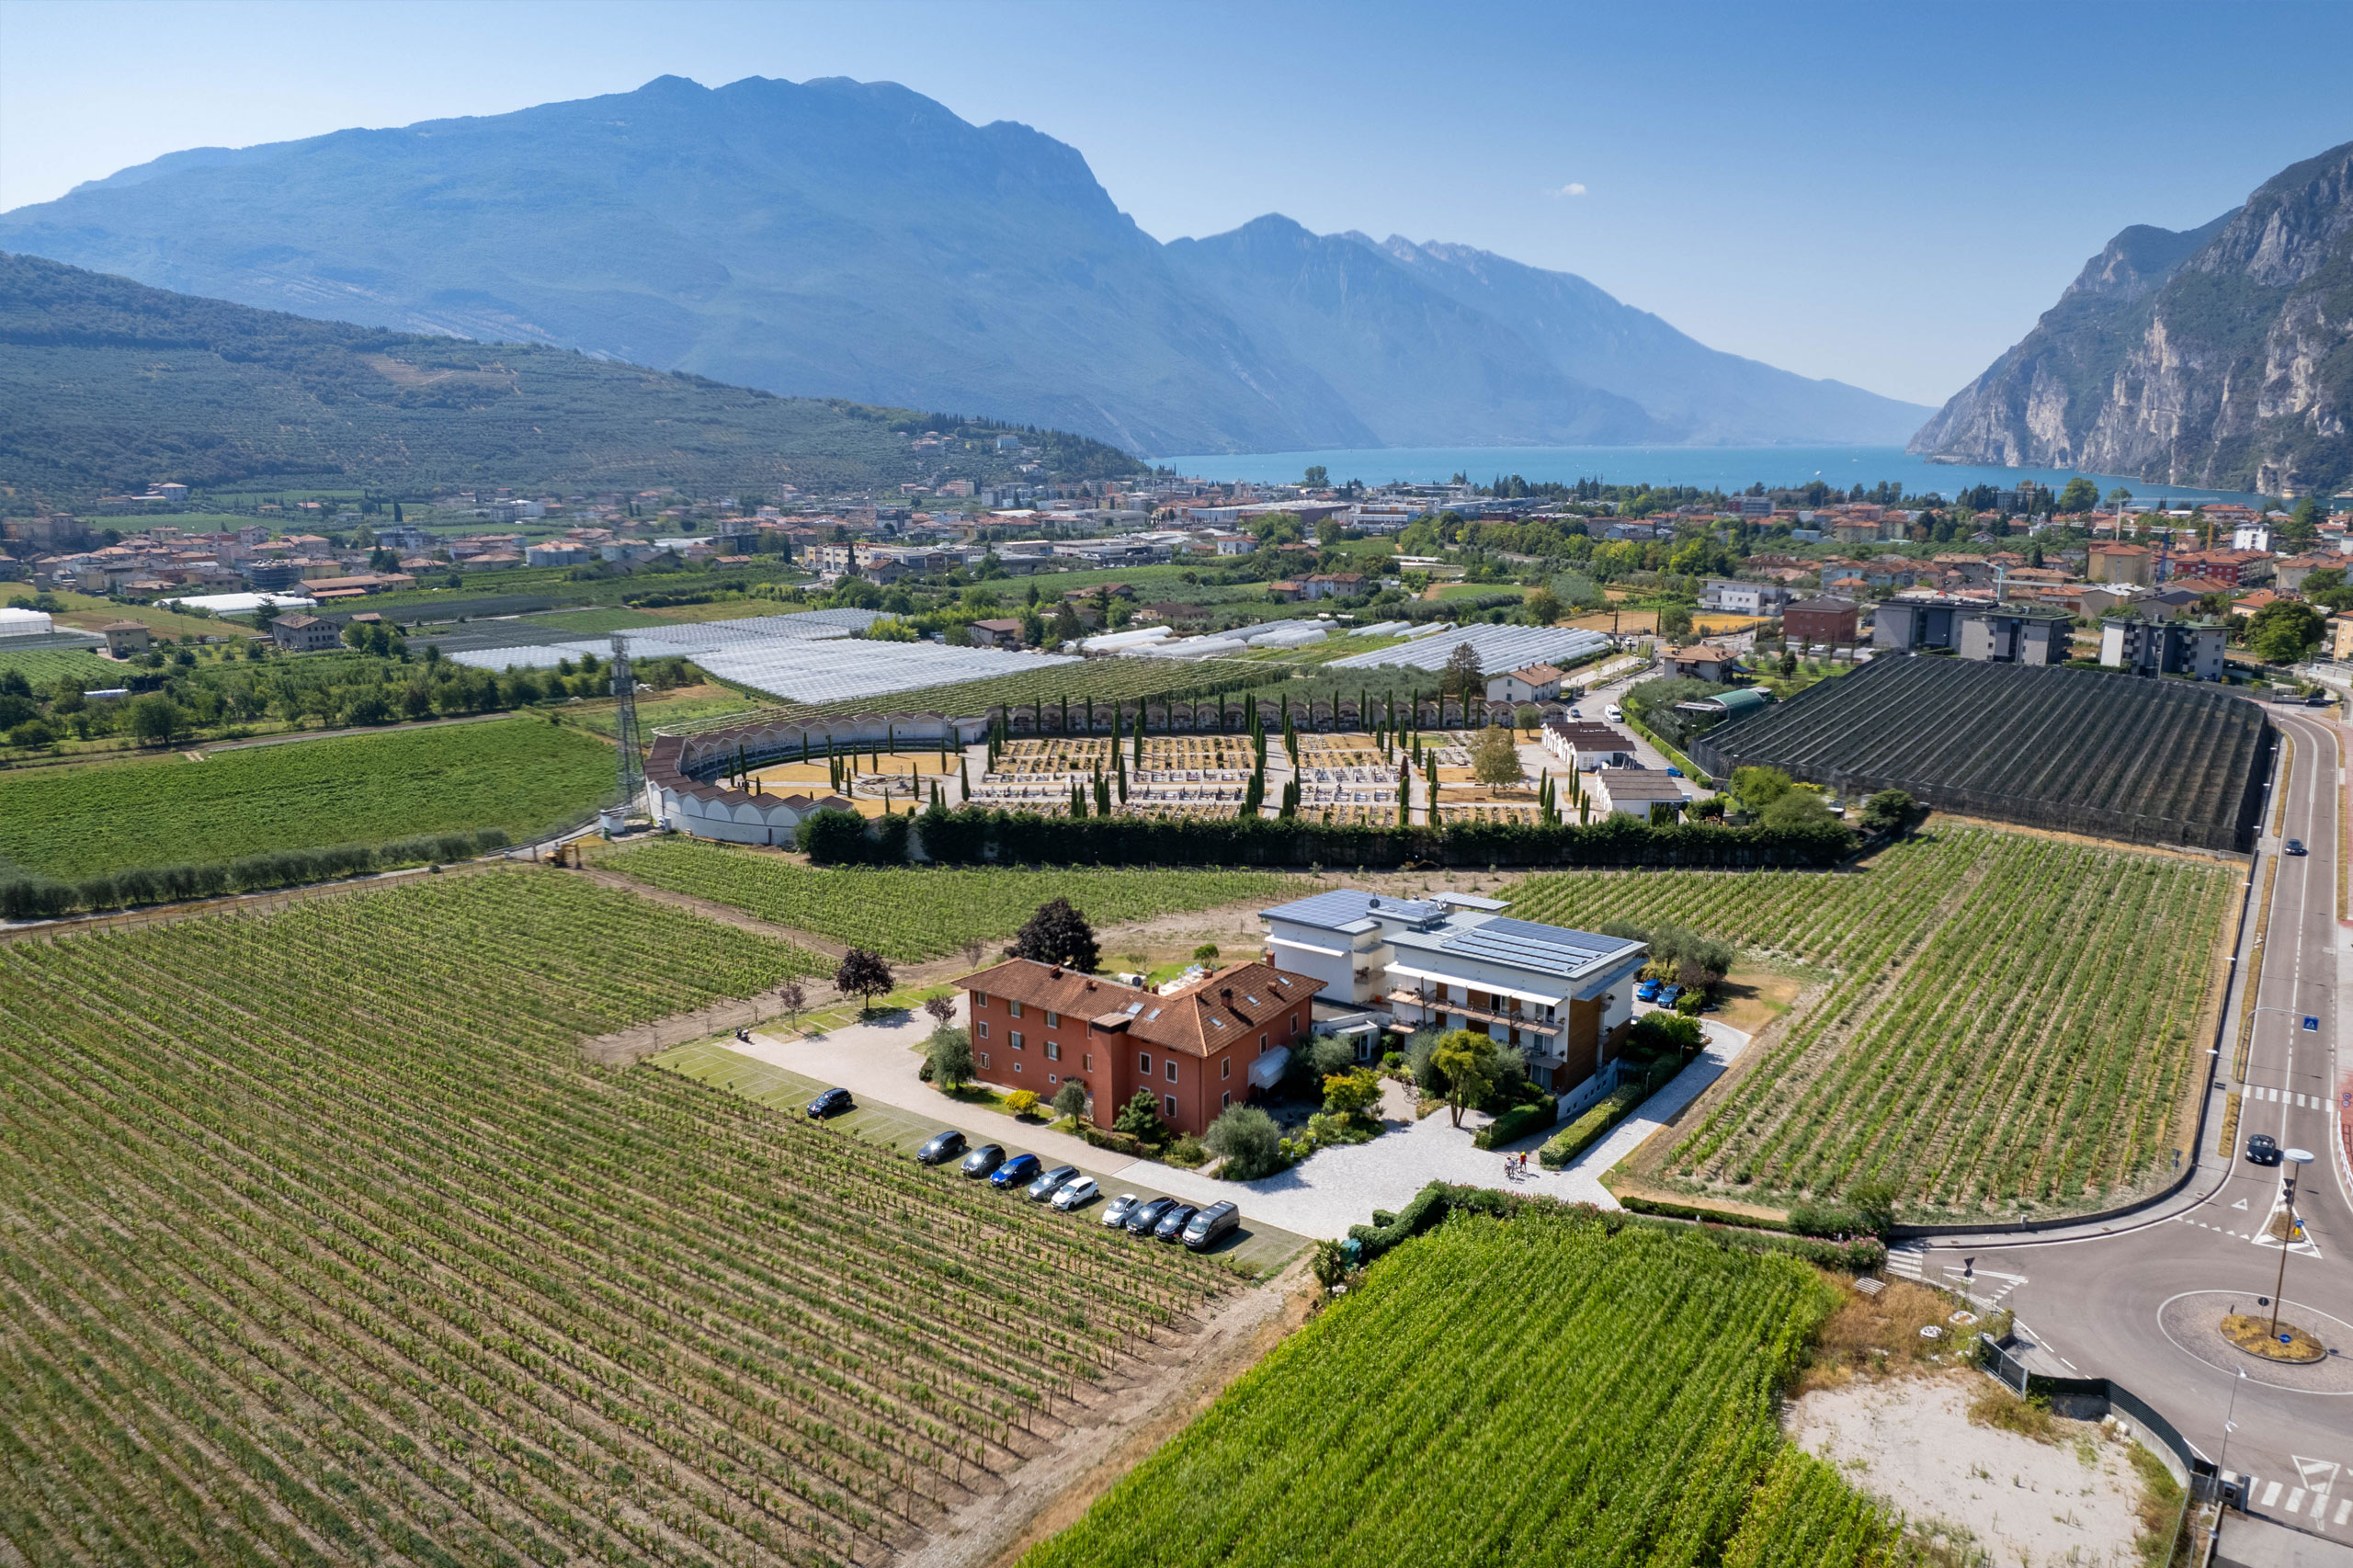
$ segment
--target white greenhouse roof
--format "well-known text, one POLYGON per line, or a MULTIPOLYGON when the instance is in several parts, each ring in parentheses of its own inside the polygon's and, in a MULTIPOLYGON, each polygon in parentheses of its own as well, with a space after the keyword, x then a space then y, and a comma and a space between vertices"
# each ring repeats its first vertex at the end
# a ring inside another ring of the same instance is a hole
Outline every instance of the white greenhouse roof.
POLYGON ((1583 630, 1501 625, 1476 625, 1424 635, 1412 642, 1334 661, 1326 669, 1371 668, 1388 665, 1434 670, 1441 668, 1457 647, 1468 642, 1477 653, 1483 672, 1502 673, 1539 663, 1559 664, 1608 649, 1611 641, 1606 633, 1583 630))

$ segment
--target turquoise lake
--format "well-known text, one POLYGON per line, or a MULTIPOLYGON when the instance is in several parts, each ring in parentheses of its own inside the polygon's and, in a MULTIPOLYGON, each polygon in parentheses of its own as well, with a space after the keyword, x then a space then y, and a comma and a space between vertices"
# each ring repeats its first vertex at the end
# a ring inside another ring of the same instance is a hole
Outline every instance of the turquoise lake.
MULTIPOLYGON (((1841 447, 1696 448, 1679 447, 1562 448, 1405 448, 1265 453, 1182 455, 1151 460, 1183 475, 1223 482, 1297 483, 1310 464, 1323 464, 1335 483, 1443 483, 1460 472, 1480 484, 1514 472, 1531 482, 1570 483, 1587 477, 1621 484, 1687 485, 1736 492, 1760 482, 1770 487, 1797 487, 1817 478, 1841 490, 1889 481, 1902 483, 1907 494, 1936 493, 1947 497, 1981 483, 2008 489, 2028 479, 2059 490, 2077 471, 1933 464, 1896 448, 1841 447)), ((2251 494, 2086 473, 2106 492, 2120 484, 2138 499, 2255 501, 2251 494)))

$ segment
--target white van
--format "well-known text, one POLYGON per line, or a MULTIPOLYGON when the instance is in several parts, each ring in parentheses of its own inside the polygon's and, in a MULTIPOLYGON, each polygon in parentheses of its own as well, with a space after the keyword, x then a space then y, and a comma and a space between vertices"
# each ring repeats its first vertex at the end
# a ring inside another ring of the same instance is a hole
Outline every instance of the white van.
POLYGON ((1614 722, 1622 722, 1624 715, 1622 708, 1616 704, 1609 704, 1605 709, 1605 715, 1608 720, 1614 722))

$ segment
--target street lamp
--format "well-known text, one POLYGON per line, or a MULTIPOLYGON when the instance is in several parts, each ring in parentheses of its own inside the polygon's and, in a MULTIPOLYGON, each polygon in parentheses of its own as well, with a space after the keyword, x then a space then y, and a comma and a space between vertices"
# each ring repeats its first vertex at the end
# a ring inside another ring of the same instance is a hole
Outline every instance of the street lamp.
POLYGON ((2309 1152, 2297 1147, 2283 1151, 2282 1157, 2287 1166, 2283 1194, 2287 1221, 2286 1231, 2280 1241, 2280 1260, 2272 1304, 2270 1337, 2277 1342, 2281 1292, 2284 1288, 2285 1262, 2296 1231, 2294 1201, 2299 1167, 2313 1161, 2314 1156, 2309 1152))

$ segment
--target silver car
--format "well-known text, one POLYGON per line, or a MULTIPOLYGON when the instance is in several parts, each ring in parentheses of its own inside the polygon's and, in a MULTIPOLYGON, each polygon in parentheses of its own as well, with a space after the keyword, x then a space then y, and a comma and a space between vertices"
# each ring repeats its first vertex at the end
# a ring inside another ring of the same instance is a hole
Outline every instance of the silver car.
POLYGON ((1032 1201, 1042 1201, 1050 1198, 1066 1183, 1077 1177, 1079 1174, 1076 1167, 1064 1164, 1043 1171, 1029 1184, 1026 1189, 1026 1197, 1032 1201))
POLYGON ((1141 1200, 1133 1193, 1123 1193, 1110 1202, 1099 1221, 1105 1227, 1115 1228, 1122 1227, 1131 1211, 1140 1205, 1141 1200))
POLYGON ((1051 1201, 1056 1209, 1065 1211, 1075 1210, 1099 1196, 1100 1189, 1095 1178, 1081 1176, 1059 1187, 1053 1194, 1051 1201))

